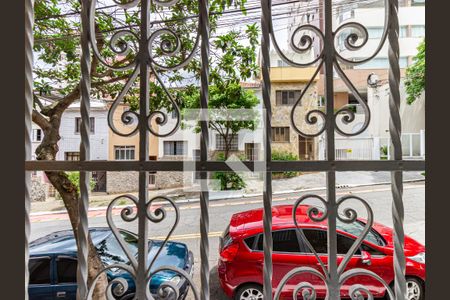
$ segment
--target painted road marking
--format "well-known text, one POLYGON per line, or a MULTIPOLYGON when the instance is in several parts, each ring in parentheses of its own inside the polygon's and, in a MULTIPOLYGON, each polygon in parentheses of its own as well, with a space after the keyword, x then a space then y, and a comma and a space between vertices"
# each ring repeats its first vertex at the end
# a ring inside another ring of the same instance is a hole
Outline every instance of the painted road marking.
MULTIPOLYGON (((69 219, 67 213, 62 214, 51 215, 47 215, 31 216, 30 218, 32 223, 38 223, 54 221, 60 221, 69 219)), ((213 207, 236 206, 258 204, 263 203, 262 198, 257 200, 248 200, 236 202, 226 203, 214 203, 209 205, 209 207, 213 207)), ((378 188, 368 189, 353 191, 340 191, 336 192, 337 196, 341 195, 354 194, 373 193, 378 192, 391 191, 390 186, 385 188, 378 188)), ((275 196, 271 202, 279 202, 298 199, 298 196, 283 197, 279 198, 275 196)), ((97 210, 92 212, 88 212, 88 216, 92 218, 95 217, 97 218, 106 216, 106 211, 98 212, 97 210)), ((178 208, 181 210, 187 210, 200 209, 200 204, 191 205, 187 204, 188 205, 182 205, 178 208)), ((406 185, 403 189, 414 189, 423 188, 425 185, 406 185)), ((118 216, 122 210, 122 208, 113 209, 113 215, 118 216)), ((172 211, 175 209, 171 207, 166 207, 165 210, 168 211, 172 211)), ((318 196, 325 197, 326 193, 322 193, 318 196)), ((154 206, 154 209, 161 207, 159 204, 158 206, 154 206)), ((298 192, 303 194, 305 193, 300 191, 298 192)))

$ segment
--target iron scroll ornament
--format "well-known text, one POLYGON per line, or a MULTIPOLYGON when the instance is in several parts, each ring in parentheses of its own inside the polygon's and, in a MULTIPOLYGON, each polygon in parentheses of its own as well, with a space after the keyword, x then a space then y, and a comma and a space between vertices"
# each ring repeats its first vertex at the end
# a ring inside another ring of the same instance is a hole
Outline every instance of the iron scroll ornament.
MULTIPOLYGON (((322 280, 326 288, 326 299, 329 299, 328 288, 331 282, 329 273, 324 263, 304 233, 302 228, 298 225, 297 216, 297 210, 301 203, 308 199, 315 199, 320 201, 324 206, 324 210, 320 211, 316 206, 311 206, 306 213, 312 222, 321 222, 327 219, 329 214, 328 203, 324 198, 318 195, 308 194, 299 198, 294 205, 292 215, 296 230, 303 240, 310 251, 315 256, 322 271, 309 267, 300 267, 293 269, 284 276, 277 287, 274 298, 276 300, 280 299, 281 294, 288 281, 294 277, 301 274, 309 274, 322 280)), ((337 271, 339 278, 338 286, 340 290, 347 280, 353 277, 362 275, 370 277, 381 283, 386 289, 386 293, 391 300, 395 299, 391 288, 380 276, 373 272, 365 269, 356 268, 344 271, 350 260, 362 243, 365 238, 368 234, 373 224, 373 212, 368 203, 363 199, 354 195, 347 195, 338 199, 336 205, 338 210, 348 200, 353 199, 358 201, 363 204, 368 216, 367 221, 361 234, 354 242, 339 265, 337 271)), ((295 300, 299 299, 299 293, 304 300, 316 300, 316 291, 314 286, 308 282, 300 282, 294 287, 292 297, 295 300)), ((366 295, 368 300, 374 300, 373 295, 367 287, 359 284, 355 284, 349 287, 349 295, 352 300, 364 300, 366 295)), ((343 215, 337 214, 338 220, 345 223, 352 223, 356 221, 358 217, 357 211, 352 208, 343 208, 343 215)))
MULTIPOLYGON (((160 110, 152 111, 146 116, 144 125, 154 136, 161 137, 166 137, 172 135, 179 127, 181 123, 181 115, 179 107, 177 103, 166 87, 159 74, 160 71, 176 71, 186 66, 192 59, 195 55, 199 47, 200 37, 199 32, 200 22, 197 22, 197 32, 192 48, 181 61, 174 65, 167 65, 158 61, 153 53, 156 48, 160 50, 161 56, 166 58, 173 57, 179 54, 182 49, 182 44, 180 38, 174 31, 169 28, 161 28, 153 31, 149 38, 146 38, 146 48, 148 58, 146 62, 147 65, 169 100, 174 112, 176 116, 176 121, 172 128, 163 132, 158 131, 153 124, 159 127, 166 125, 169 118, 166 111, 160 110)), ((125 131, 118 128, 115 123, 114 115, 119 105, 124 102, 124 98, 140 74, 140 63, 138 53, 145 50, 139 49, 140 35, 131 28, 119 30, 112 35, 107 46, 118 58, 129 57, 129 62, 123 65, 116 65, 111 63, 103 56, 98 48, 96 34, 90 34, 90 42, 95 56, 100 62, 104 66, 111 70, 120 72, 132 70, 129 77, 108 111, 108 124, 112 131, 119 136, 128 137, 135 135, 138 132, 141 120, 138 112, 127 110, 121 113, 120 120, 122 124, 127 126, 129 130, 125 131)), ((89 25, 91 33, 95 33, 95 13, 97 4, 97 0, 92 0, 89 12, 89 25)), ((141 0, 134 0, 124 1, 114 0, 118 7, 125 9, 129 9, 137 7, 141 0)), ((152 0, 153 4, 165 7, 170 7, 177 4, 180 0, 170 0, 166 1, 156 0, 152 0)), ((151 22, 149 26, 154 26, 151 22)))
MULTIPOLYGON (((175 213, 175 219, 167 235, 147 268, 147 299, 151 300, 155 299, 150 292, 150 282, 153 277, 159 273, 165 271, 170 271, 176 274, 188 282, 189 287, 192 292, 195 300, 199 299, 198 292, 191 277, 185 270, 172 266, 160 266, 156 269, 151 269, 178 224, 180 216, 179 208, 173 200, 169 198, 161 196, 156 196, 148 201, 145 206, 147 219, 154 223, 159 223, 166 219, 167 211, 164 205, 171 207, 175 213), (158 202, 156 209, 152 210, 152 205, 158 202)), ((127 194, 114 198, 110 203, 107 209, 106 214, 107 222, 113 234, 129 261, 129 264, 123 263, 117 263, 107 266, 98 273, 90 286, 87 299, 92 299, 96 284, 102 274, 108 271, 119 271, 129 273, 132 281, 136 282, 136 278, 139 267, 136 258, 130 250, 115 224, 113 218, 113 209, 119 201, 124 199, 131 201, 131 205, 124 208, 120 211, 120 216, 123 221, 128 222, 134 222, 138 217, 137 209, 139 201, 135 196, 127 194)), ((115 278, 109 282, 106 288, 105 295, 107 300, 126 299, 137 299, 135 295, 126 293, 129 289, 129 283, 123 278, 115 278)), ((156 299, 161 300, 167 299, 168 295, 179 295, 179 286, 167 282, 160 285, 156 292, 156 299)))
MULTIPOLYGON (((273 28, 273 23, 269 21, 269 29, 271 40, 275 49, 282 61, 291 66, 300 68, 312 66, 317 63, 318 66, 312 77, 293 106, 290 113, 290 118, 293 129, 299 134, 305 137, 315 137, 321 135, 325 130, 328 125, 327 122, 326 113, 321 110, 317 109, 310 110, 305 116, 304 122, 308 125, 320 125, 313 133, 307 133, 297 126, 295 118, 295 111, 302 101, 308 89, 317 76, 323 64, 325 58, 324 47, 324 34, 320 29, 313 25, 309 24, 303 24, 297 27, 293 32, 290 38, 289 47, 296 53, 305 53, 311 50, 313 46, 313 35, 321 41, 320 45, 319 54, 316 58, 308 62, 302 63, 289 58, 283 52, 276 39, 273 28), (300 38, 298 45, 295 42, 295 38, 300 32, 304 32, 300 38), (321 125, 319 119, 322 121, 321 125)), ((337 121, 340 117, 341 122, 346 125, 351 123, 356 120, 355 112, 351 109, 350 105, 346 105, 337 110, 334 114, 334 126, 336 131, 343 136, 355 136, 360 134, 366 130, 370 122, 371 114, 367 103, 348 78, 343 71, 340 65, 343 64, 354 66, 368 62, 372 59, 380 52, 384 45, 388 35, 391 0, 384 0, 385 14, 383 32, 380 40, 376 48, 372 54, 365 58, 357 60, 350 60, 341 55, 333 42, 333 54, 334 68, 345 84, 354 95, 358 103, 362 108, 364 115, 364 121, 360 128, 356 128, 353 132, 348 132, 339 125, 337 121)), ((342 34, 347 34, 344 38, 344 46, 347 51, 356 51, 361 49, 366 45, 369 38, 369 34, 365 26, 357 22, 349 22, 341 25, 332 33, 334 42, 342 34), (348 30, 353 30, 349 33, 344 33, 348 30)))

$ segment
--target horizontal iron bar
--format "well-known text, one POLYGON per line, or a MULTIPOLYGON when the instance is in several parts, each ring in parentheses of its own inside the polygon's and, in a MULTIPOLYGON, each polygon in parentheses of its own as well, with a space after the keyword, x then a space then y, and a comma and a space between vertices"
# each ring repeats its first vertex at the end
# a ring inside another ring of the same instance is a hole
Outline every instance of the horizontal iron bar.
POLYGON ((38 170, 45 171, 149 171, 206 171, 210 172, 217 171, 246 171, 263 172, 267 171, 272 172, 297 171, 319 172, 332 171, 392 171, 396 170, 405 171, 420 171, 425 170, 425 160, 412 160, 392 161, 388 160, 372 161, 359 160, 357 161, 273 161, 269 162, 259 161, 234 161, 230 162, 216 161, 209 161, 205 162, 195 161, 147 161, 143 162, 137 161, 33 161, 25 161, 25 170, 30 171, 38 170))

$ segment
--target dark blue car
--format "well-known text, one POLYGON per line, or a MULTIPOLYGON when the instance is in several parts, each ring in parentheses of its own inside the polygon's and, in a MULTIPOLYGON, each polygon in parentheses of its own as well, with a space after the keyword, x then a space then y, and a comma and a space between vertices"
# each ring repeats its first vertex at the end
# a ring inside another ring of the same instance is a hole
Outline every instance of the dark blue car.
MULTIPOLYGON (((71 230, 52 233, 30 243, 30 255, 29 268, 30 272, 29 293, 29 300, 36 300, 76 299, 77 246, 71 230)), ((109 228, 90 228, 90 234, 101 260, 105 266, 117 263, 131 264, 123 251, 112 232, 109 228)), ((152 268, 154 270, 159 267, 168 265, 182 269, 192 276, 193 268, 193 256, 185 244, 176 242, 167 242, 163 249, 157 258, 152 268)), ((173 271, 162 271, 154 275, 150 282, 150 290, 152 294, 156 293, 157 289, 163 282, 170 281, 179 287, 179 299, 184 299, 189 289, 188 281, 173 271)), ((126 293, 116 299, 131 299, 134 292, 135 287, 130 275, 122 270, 108 271, 107 276, 109 280, 120 277, 128 280, 129 288, 126 293)), ((138 245, 138 237, 133 233, 120 229, 121 236, 129 244, 129 249, 137 255, 138 245)), ((149 261, 152 261, 163 242, 149 239, 149 261)))

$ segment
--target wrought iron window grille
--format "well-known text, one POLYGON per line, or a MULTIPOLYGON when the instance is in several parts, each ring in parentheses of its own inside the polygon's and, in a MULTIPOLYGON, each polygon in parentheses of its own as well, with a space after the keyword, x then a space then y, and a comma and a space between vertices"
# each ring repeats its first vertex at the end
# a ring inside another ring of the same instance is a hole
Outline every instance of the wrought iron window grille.
MULTIPOLYGON (((112 200, 107 211, 108 224, 130 261, 130 265, 114 264, 105 269, 117 268, 129 273, 136 284, 135 299, 162 299, 166 288, 178 293, 176 285, 165 286, 155 295, 151 295, 148 283, 155 274, 164 270, 175 272, 189 283, 194 299, 210 300, 209 267, 208 257, 209 247, 209 196, 206 178, 209 171, 227 171, 264 169, 263 218, 263 251, 264 255, 263 286, 264 299, 278 299, 286 283, 295 275, 309 273, 322 279, 327 288, 327 299, 340 299, 340 287, 349 278, 360 275, 369 276, 379 281, 385 286, 390 299, 406 300, 405 267, 403 217, 403 171, 424 169, 424 161, 404 161, 401 148, 400 96, 398 0, 384 0, 385 22, 378 47, 369 57, 353 61, 344 57, 335 49, 335 40, 344 33, 344 47, 352 52, 364 47, 369 37, 364 25, 354 22, 345 23, 334 30, 332 26, 332 0, 320 0, 323 19, 323 29, 311 24, 300 25, 293 32, 289 43, 293 51, 300 53, 310 50, 313 44, 313 37, 321 41, 320 54, 310 62, 305 63, 292 60, 285 55, 275 36, 272 21, 272 5, 270 0, 261 0, 261 65, 263 102, 265 111, 264 161, 236 163, 208 161, 209 132, 206 117, 201 120, 200 156, 198 161, 149 161, 149 134, 159 137, 168 137, 180 127, 180 110, 176 101, 165 91, 177 115, 175 126, 163 132, 156 131, 152 124, 164 125, 168 115, 160 111, 149 111, 149 70, 164 87, 157 70, 174 70, 185 66, 199 47, 201 59, 200 103, 202 109, 208 110, 209 59, 209 4, 207 0, 199 0, 198 30, 192 51, 175 67, 164 66, 154 58, 153 50, 158 46, 164 55, 175 55, 180 49, 171 44, 177 37, 174 32, 164 28, 153 31, 150 25, 150 0, 114 1, 119 8, 141 7, 140 36, 127 28, 114 33, 109 46, 118 55, 128 54, 129 46, 119 47, 116 43, 124 36, 132 37, 140 44, 135 60, 126 66, 118 67, 110 65, 97 48, 94 32, 96 0, 82 0, 81 73, 80 88, 81 94, 80 161, 31 161, 31 146, 32 134, 31 119, 33 92, 33 30, 33 0, 26 0, 25 115, 25 155, 26 165, 25 198, 25 294, 28 295, 28 245, 30 234, 30 210, 31 172, 38 170, 73 170, 80 171, 79 232, 77 285, 77 299, 91 299, 96 279, 89 286, 87 280, 88 242, 89 172, 94 171, 139 171, 139 196, 124 195, 112 200), (295 202, 295 209, 306 199, 317 199, 325 209, 320 215, 317 208, 309 209, 308 216, 315 221, 328 220, 327 243, 328 265, 324 264, 298 225, 297 230, 321 266, 322 272, 308 267, 295 268, 282 279, 273 296, 272 283, 272 171, 324 171, 327 175, 327 196, 323 197, 313 194, 303 196, 295 202), (165 202, 174 209, 175 221, 164 242, 169 239, 180 218, 177 205, 172 199, 165 197, 148 198, 149 171, 194 171, 199 173, 201 187, 200 200, 201 262, 200 271, 201 287, 196 287, 190 275, 183 270, 172 267, 161 267, 152 271, 154 260, 148 260, 148 225, 163 220, 168 212, 161 208, 149 213, 149 207, 156 201, 165 202), (392 213, 394 224, 394 256, 395 284, 393 289, 376 274, 362 269, 344 269, 368 233, 373 222, 372 208, 364 199, 351 195, 336 198, 335 184, 336 172, 355 170, 391 171, 393 200, 392 213), (370 121, 370 108, 346 76, 341 65, 357 65, 371 61, 379 52, 389 39, 390 135, 392 146, 391 161, 335 161, 335 132, 343 136, 356 136, 366 129, 370 121), (270 67, 270 43, 286 65, 298 68, 316 66, 314 74, 293 105, 290 116, 291 129, 306 138, 326 134, 326 159, 321 161, 275 162, 271 160, 272 122, 270 67), (121 136, 139 135, 139 152, 137 161, 89 161, 90 105, 90 51, 107 67, 113 70, 132 70, 132 74, 109 110, 108 122, 112 131, 121 136), (369 217, 362 233, 338 265, 336 222, 352 223, 358 216, 354 209, 345 206, 350 198, 363 204, 369 217), (322 68, 324 72, 325 88, 325 110, 311 109, 302 121, 309 125, 316 125, 316 132, 303 132, 293 112, 322 68), (357 132, 348 132, 338 126, 337 118, 348 124, 355 120, 355 112, 346 106, 334 111, 333 69, 356 97, 365 120, 357 132), (125 221, 138 220, 138 256, 133 256, 113 222, 111 211, 122 197, 134 204, 135 211, 128 208, 122 211, 121 218, 125 221), (134 126, 132 130, 124 133, 115 124, 113 114, 136 79, 139 79, 139 111, 123 110, 120 122, 134 126), (165 36, 173 38, 157 45, 154 40, 165 36), (337 214, 339 209, 344 209, 344 215, 337 214), (300 36, 300 43, 295 42, 300 36)), ((296 284, 294 299, 300 292, 305 299, 315 299, 315 287, 306 282, 296 284)), ((366 286, 355 285, 350 288, 351 299, 358 299, 371 293, 366 286)), ((124 291, 129 287, 125 281, 113 280, 107 288, 108 299, 112 299, 114 285, 121 284, 124 291)), ((175 0, 166 1, 152 0, 157 4, 169 9, 179 1, 175 0)))

